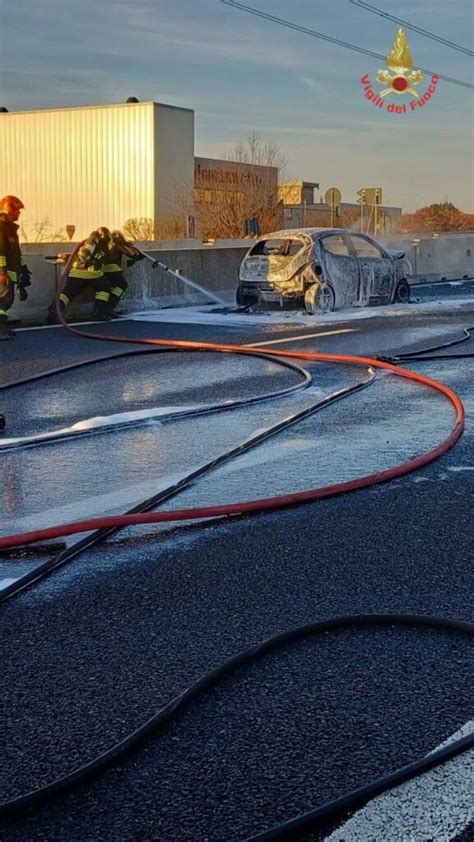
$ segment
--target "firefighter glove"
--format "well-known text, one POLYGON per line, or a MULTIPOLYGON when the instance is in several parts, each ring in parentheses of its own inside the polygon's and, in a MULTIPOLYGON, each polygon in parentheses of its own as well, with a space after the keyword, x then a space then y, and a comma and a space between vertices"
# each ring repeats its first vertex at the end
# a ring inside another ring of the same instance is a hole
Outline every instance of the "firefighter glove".
POLYGON ((28 297, 28 293, 25 287, 22 283, 18 283, 17 286, 17 296, 20 301, 26 301, 28 297))
POLYGON ((27 264, 22 264, 20 272, 20 280, 22 287, 26 287, 31 285, 31 278, 32 274, 28 268, 27 264))

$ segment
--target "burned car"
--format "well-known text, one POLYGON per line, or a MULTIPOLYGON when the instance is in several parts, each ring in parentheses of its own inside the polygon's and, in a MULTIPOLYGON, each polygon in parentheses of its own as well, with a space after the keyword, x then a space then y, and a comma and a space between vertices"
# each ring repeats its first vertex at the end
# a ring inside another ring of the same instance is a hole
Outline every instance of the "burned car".
POLYGON ((249 307, 258 303, 277 302, 282 306, 291 301, 303 303, 308 313, 327 312, 347 306, 359 307, 410 301, 410 288, 408 279, 412 274, 411 266, 403 251, 386 249, 364 234, 342 229, 303 228, 284 230, 259 237, 245 256, 240 266, 236 297, 238 305, 249 307))

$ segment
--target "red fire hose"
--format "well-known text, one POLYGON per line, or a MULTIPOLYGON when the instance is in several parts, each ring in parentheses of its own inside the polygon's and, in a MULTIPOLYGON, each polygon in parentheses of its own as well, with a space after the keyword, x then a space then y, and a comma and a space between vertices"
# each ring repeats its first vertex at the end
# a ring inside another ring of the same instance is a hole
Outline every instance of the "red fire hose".
POLYGON ((270 351, 253 347, 189 341, 138 338, 132 339, 123 337, 100 335, 80 331, 67 324, 58 308, 58 315, 64 327, 72 334, 78 337, 102 341, 163 347, 190 351, 269 355, 316 362, 327 362, 362 365, 389 371, 397 376, 410 380, 436 391, 449 401, 455 411, 455 422, 448 436, 431 450, 412 459, 385 470, 328 486, 261 499, 228 504, 160 512, 99 517, 0 538, 0 549, 9 549, 13 547, 98 529, 227 516, 275 509, 334 496, 384 482, 421 468, 444 454, 461 437, 464 427, 464 407, 459 397, 445 385, 418 373, 372 358, 354 355, 293 351, 270 351))

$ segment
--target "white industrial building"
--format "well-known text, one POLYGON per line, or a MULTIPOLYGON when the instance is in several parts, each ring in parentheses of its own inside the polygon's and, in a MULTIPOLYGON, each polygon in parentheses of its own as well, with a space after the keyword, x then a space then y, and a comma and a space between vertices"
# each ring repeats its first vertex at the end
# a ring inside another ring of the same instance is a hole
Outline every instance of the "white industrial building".
POLYGON ((192 187, 194 178, 194 111, 154 102, 130 102, 125 104, 22 112, 0 112, 0 149, 1 195, 12 194, 19 196, 25 205, 21 220, 26 231, 30 234, 36 224, 47 221, 50 232, 75 226, 73 240, 81 240, 96 227, 122 228, 128 218, 142 218, 154 220, 156 227, 174 210, 176 193, 192 187))

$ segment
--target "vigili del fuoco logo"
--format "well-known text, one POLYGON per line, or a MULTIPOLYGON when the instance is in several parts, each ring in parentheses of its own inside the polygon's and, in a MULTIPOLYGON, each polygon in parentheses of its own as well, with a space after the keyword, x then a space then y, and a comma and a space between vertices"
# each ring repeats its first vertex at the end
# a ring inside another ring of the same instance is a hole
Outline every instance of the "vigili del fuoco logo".
POLYGON ((365 97, 374 105, 389 112, 399 114, 413 112, 427 103, 436 91, 439 78, 436 74, 432 76, 430 84, 422 94, 416 87, 422 83, 424 78, 422 72, 414 68, 412 56, 403 29, 399 28, 390 53, 387 58, 386 65, 388 69, 378 69, 376 76, 376 81, 385 87, 375 92, 368 74, 364 75, 360 80, 364 88, 365 97), (410 96, 410 101, 402 104, 385 100, 391 95, 398 97, 405 95, 410 96))

